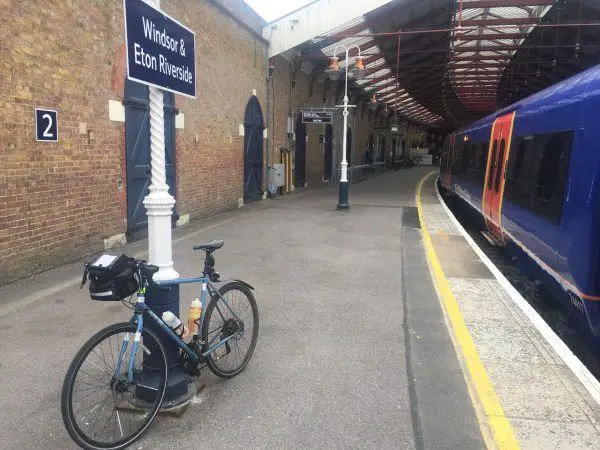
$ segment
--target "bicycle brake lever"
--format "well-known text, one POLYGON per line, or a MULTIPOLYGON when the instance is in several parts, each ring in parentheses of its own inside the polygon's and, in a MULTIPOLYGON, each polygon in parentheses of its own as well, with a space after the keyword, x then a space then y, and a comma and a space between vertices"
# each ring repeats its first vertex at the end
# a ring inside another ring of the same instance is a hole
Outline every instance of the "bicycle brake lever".
POLYGON ((89 263, 85 263, 84 267, 85 267, 83 275, 82 280, 80 287, 81 290, 83 287, 86 283, 88 277, 89 271, 89 263))

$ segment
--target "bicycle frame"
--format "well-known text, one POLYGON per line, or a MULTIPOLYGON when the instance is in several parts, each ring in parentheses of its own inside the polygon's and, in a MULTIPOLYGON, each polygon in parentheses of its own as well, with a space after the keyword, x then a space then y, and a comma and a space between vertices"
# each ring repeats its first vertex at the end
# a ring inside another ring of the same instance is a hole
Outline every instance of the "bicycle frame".
MULTIPOLYGON (((146 291, 151 285, 146 281, 144 281, 143 287, 138 290, 135 311, 133 316, 130 321, 137 324, 137 329, 134 338, 133 346, 128 364, 127 378, 131 383, 133 380, 133 367, 144 325, 144 315, 146 314, 163 329, 170 339, 174 340, 181 349, 186 352, 192 362, 196 363, 201 361, 198 354, 185 342, 149 307, 145 304, 145 295, 146 291)), ((155 281, 154 284, 160 287, 165 287, 182 284, 198 283, 202 283, 201 306, 201 316, 199 321, 198 336, 202 336, 203 330, 205 325, 204 321, 207 301, 207 292, 215 294, 221 299, 235 319, 239 320, 235 313, 207 276, 201 277, 189 278, 181 278, 170 280, 155 281)), ((123 357, 129 344, 130 335, 128 334, 124 337, 115 369, 115 377, 118 377, 123 357)), ((232 334, 205 351, 200 356, 204 358, 233 338, 236 334, 232 334)))

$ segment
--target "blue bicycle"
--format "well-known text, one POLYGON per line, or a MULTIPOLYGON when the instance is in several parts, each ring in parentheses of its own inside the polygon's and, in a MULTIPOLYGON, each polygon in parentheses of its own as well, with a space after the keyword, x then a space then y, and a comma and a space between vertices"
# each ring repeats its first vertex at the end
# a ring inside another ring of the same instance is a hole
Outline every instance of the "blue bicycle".
POLYGON ((63 421, 70 436, 81 447, 91 449, 120 449, 132 444, 147 430, 159 411, 167 388, 168 364, 163 342, 171 340, 177 343, 181 365, 186 373, 192 377, 200 375, 200 369, 206 366, 218 377, 231 378, 244 370, 252 355, 256 344, 259 322, 257 305, 250 285, 240 280, 228 281, 218 288, 213 283, 220 282, 220 275, 215 269, 214 251, 223 246, 223 241, 213 241, 193 247, 206 253, 202 277, 153 282, 152 276, 160 269, 146 262, 121 255, 103 255, 92 263, 86 263, 81 287, 90 279, 90 295, 95 300, 120 300, 134 311, 130 321, 111 325, 98 332, 83 345, 70 364, 63 383, 61 406, 63 421), (196 322, 198 329, 189 339, 171 328, 145 304, 145 295, 148 289, 167 289, 174 284, 202 283, 201 316, 196 322), (160 332, 156 333, 144 325, 147 320, 155 321, 160 332))

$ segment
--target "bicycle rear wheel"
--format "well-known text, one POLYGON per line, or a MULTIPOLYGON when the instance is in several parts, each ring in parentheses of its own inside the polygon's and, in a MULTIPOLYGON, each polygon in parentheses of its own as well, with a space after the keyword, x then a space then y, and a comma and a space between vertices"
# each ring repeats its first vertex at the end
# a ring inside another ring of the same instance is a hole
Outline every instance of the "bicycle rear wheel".
POLYGON ((205 343, 204 352, 217 346, 226 339, 230 338, 227 342, 214 349, 206 358, 207 365, 214 374, 223 378, 230 378, 240 373, 247 365, 253 353, 256 344, 259 325, 258 308, 254 297, 251 291, 245 284, 238 282, 230 282, 221 287, 219 291, 224 300, 214 294, 206 309, 202 332, 202 339, 205 343))
POLYGON ((167 360, 163 346, 154 333, 147 329, 143 329, 140 344, 134 357, 133 381, 127 381, 128 363, 132 355, 137 325, 129 323, 118 323, 110 326, 98 332, 84 344, 71 363, 64 380, 61 398, 61 410, 64 424, 71 438, 80 446, 87 449, 121 449, 131 444, 141 436, 155 418, 164 397, 167 381, 167 360), (152 370, 142 367, 143 354, 158 353, 155 359, 157 368, 152 370), (119 360, 121 361, 117 375, 116 368, 119 360), (123 356, 119 359, 119 353, 124 350, 123 356))

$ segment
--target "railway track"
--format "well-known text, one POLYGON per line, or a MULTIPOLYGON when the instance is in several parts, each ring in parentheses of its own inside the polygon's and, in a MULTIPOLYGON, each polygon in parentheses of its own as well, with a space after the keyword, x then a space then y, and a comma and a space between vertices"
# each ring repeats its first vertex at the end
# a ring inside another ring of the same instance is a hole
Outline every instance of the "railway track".
POLYGON ((482 228, 476 217, 470 210, 468 206, 455 197, 441 196, 446 204, 474 241, 499 270, 545 321, 560 338, 581 361, 596 378, 600 380, 600 354, 595 350, 593 338, 586 334, 570 327, 566 310, 559 301, 543 289, 543 285, 537 283, 522 273, 513 261, 507 250, 503 247, 492 246, 485 237, 481 234, 482 228))

